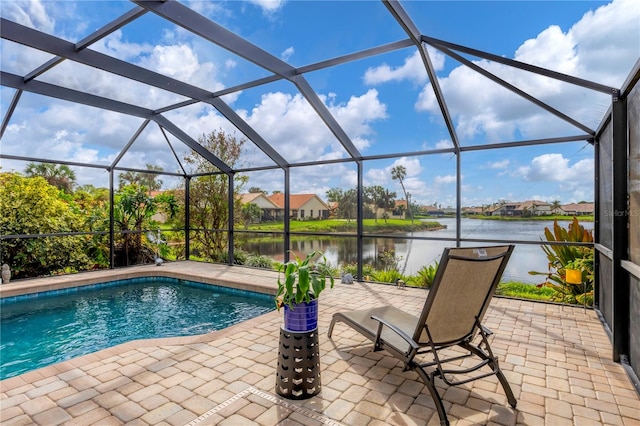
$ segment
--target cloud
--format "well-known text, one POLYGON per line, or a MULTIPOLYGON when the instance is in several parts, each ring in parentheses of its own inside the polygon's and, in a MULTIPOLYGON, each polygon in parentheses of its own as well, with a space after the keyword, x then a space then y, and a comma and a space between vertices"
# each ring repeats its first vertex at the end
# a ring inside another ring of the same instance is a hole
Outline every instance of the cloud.
POLYGON ((580 160, 571 165, 570 159, 558 153, 548 153, 536 157, 532 159, 529 165, 523 166, 516 169, 511 176, 522 178, 525 182, 544 183, 558 183, 557 192, 565 195, 559 196, 553 196, 564 200, 569 199, 576 201, 593 199, 593 190, 594 160, 590 158, 580 160))
MULTIPOLYGON (((640 9, 636 0, 616 0, 586 14, 565 33, 556 25, 549 26, 536 37, 526 41, 514 52, 514 59, 601 83, 619 87, 624 81, 639 55, 640 49, 640 9)), ((578 131, 575 127, 555 117, 490 81, 467 67, 461 66, 454 69, 439 80, 458 131, 461 137, 470 140, 478 136, 484 136, 489 142, 509 140, 520 135, 524 138, 531 139, 562 133, 578 131), (469 102, 469 93, 473 93, 474 102, 469 102)), ((478 60, 474 63, 516 86, 535 95, 547 103, 592 127, 597 127, 610 102, 610 96, 590 91, 486 60, 478 60), (602 107, 593 108, 594 103, 602 107)), ((415 110, 441 114, 430 83, 424 87, 415 104, 415 110)))
POLYGON ((521 177, 526 181, 541 182, 554 182, 591 181, 594 171, 594 163, 593 159, 583 159, 570 166, 570 159, 566 158, 561 154, 557 153, 548 153, 536 157, 532 160, 530 165, 524 166, 519 168, 515 171, 515 175, 521 177))
POLYGON ((369 168, 365 174, 365 186, 379 185, 396 193, 397 199, 403 199, 404 195, 399 181, 391 179, 391 170, 398 165, 404 166, 406 170, 406 176, 403 181, 406 190, 411 196, 411 201, 419 204, 428 202, 432 203, 440 194, 438 187, 427 183, 423 175, 424 169, 419 158, 414 157, 402 157, 397 159, 391 164, 382 168, 369 168))
POLYGON ((49 33, 53 32, 55 27, 55 20, 47 11, 41 1, 35 0, 18 0, 14 1, 2 2, 3 17, 25 26, 49 33))
POLYGON ((509 166, 510 162, 510 160, 506 159, 504 160, 498 161, 490 163, 488 166, 491 169, 505 169, 509 166))
POLYGON ((293 54, 295 53, 295 49, 291 46, 284 50, 280 55, 281 59, 285 61, 288 61, 293 54))
MULTIPOLYGON (((417 49, 412 55, 405 58, 403 65, 396 67, 392 67, 386 64, 381 65, 377 67, 367 69, 364 76, 364 82, 368 85, 375 85, 395 81, 397 82, 406 80, 411 81, 417 84, 424 84, 428 78, 422 59, 417 49)), ((433 66, 436 71, 441 70, 444 65, 444 54, 434 50, 429 47, 428 50, 433 66)))
MULTIPOLYGON (((325 124, 319 118, 315 112, 301 94, 290 94, 282 92, 271 92, 263 95, 259 103, 251 111, 243 110, 237 112, 269 143, 289 161, 308 161, 321 159, 342 158, 345 154, 344 150, 325 124)), ((327 106, 343 129, 359 149, 365 149, 372 143, 367 137, 372 134, 371 123, 386 118, 386 106, 379 101, 377 91, 372 89, 360 96, 353 96, 345 103, 336 103, 333 97, 329 98, 330 102, 327 106)), ((320 96, 326 102, 328 96, 320 96)))
POLYGON ((445 139, 446 140, 441 140, 436 143, 436 149, 444 149, 453 148, 453 143, 451 140, 445 139))
POLYGON ((442 176, 436 176, 434 179, 434 183, 437 185, 448 184, 455 183, 456 181, 456 176, 454 175, 446 175, 442 176))
POLYGON ((251 3, 261 8, 263 12, 269 14, 274 12, 280 9, 285 4, 285 0, 250 0, 251 3))

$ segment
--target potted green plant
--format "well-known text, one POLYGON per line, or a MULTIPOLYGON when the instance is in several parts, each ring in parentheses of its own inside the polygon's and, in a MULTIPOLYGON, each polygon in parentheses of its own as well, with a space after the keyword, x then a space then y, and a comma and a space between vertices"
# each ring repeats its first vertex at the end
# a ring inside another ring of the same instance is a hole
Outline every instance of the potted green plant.
POLYGON ((280 266, 278 280, 278 288, 275 298, 278 310, 284 306, 284 329, 295 332, 306 332, 317 328, 318 312, 317 306, 318 298, 329 282, 331 289, 334 285, 334 278, 325 256, 322 252, 314 251, 301 260, 298 256, 280 266), (318 257, 321 261, 312 263, 312 259, 318 257), (282 271, 285 275, 282 280, 282 271))

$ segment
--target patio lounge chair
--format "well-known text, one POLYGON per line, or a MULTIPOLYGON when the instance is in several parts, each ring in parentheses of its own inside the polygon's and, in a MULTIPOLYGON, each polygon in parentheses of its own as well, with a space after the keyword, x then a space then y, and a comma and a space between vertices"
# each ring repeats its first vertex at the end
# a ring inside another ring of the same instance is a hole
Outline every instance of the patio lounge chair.
POLYGON ((458 385, 493 375, 497 376, 511 406, 515 408, 517 401, 489 345, 488 336, 492 334, 481 322, 511 254, 514 245, 468 248, 448 248, 444 250, 438 269, 420 316, 415 316, 393 306, 387 306, 347 312, 334 313, 328 332, 330 338, 336 322, 343 322, 374 342, 374 351, 385 350, 404 362, 405 370, 414 370, 424 382, 435 402, 441 425, 449 424, 442 400, 435 385, 435 378, 439 377, 448 385, 458 385), (445 369, 445 364, 473 356, 477 357, 475 365, 454 366, 448 365, 445 369), (443 355, 440 351, 457 345, 468 353, 443 355), (415 356, 429 354, 427 362, 419 362, 415 356), (485 370, 468 375, 486 366, 485 370))

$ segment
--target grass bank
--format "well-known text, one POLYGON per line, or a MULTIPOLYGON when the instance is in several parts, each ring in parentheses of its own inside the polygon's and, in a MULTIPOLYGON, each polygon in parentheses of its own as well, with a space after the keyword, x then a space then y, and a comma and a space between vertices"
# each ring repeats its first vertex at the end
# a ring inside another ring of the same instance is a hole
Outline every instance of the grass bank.
MULTIPOLYGON (((389 219, 385 221, 381 219, 376 222, 374 219, 364 219, 363 224, 365 233, 386 233, 391 234, 433 230, 442 229, 447 227, 435 221, 423 221, 415 220, 413 224, 411 220, 397 219, 389 219)), ((290 232, 330 233, 334 232, 341 233, 356 233, 357 227, 357 223, 355 220, 349 221, 345 219, 329 219, 325 220, 290 221, 290 232)), ((248 230, 253 231, 284 231, 284 225, 281 221, 271 223, 262 223, 249 225, 248 230)))

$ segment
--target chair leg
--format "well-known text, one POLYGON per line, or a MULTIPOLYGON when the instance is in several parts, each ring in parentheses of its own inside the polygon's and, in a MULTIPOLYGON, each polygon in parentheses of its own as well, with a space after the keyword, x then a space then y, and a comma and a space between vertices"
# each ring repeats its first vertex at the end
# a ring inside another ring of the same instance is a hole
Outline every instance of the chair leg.
POLYGON ((512 408, 516 408, 517 402, 510 386, 504 374, 500 368, 497 359, 494 357, 488 342, 485 338, 484 342, 489 353, 485 353, 484 351, 470 343, 461 344, 460 346, 468 350, 484 360, 489 360, 488 365, 497 377, 502 386, 509 403, 512 408))
POLYGON ((433 379, 426 373, 422 367, 416 363, 412 361, 409 366, 412 370, 416 371, 422 380, 425 384, 435 404, 440 420, 440 426, 449 426, 448 418, 446 413, 443 402, 435 386, 433 379))
POLYGON ((496 375, 502 386, 507 398, 509 403, 512 408, 516 408, 517 402, 510 386, 504 374, 500 368, 496 364, 495 369, 492 364, 492 368, 495 371, 496 375))
POLYGON ((335 319, 332 319, 332 320, 329 327, 328 332, 328 338, 331 338, 333 329, 335 324, 335 319))

